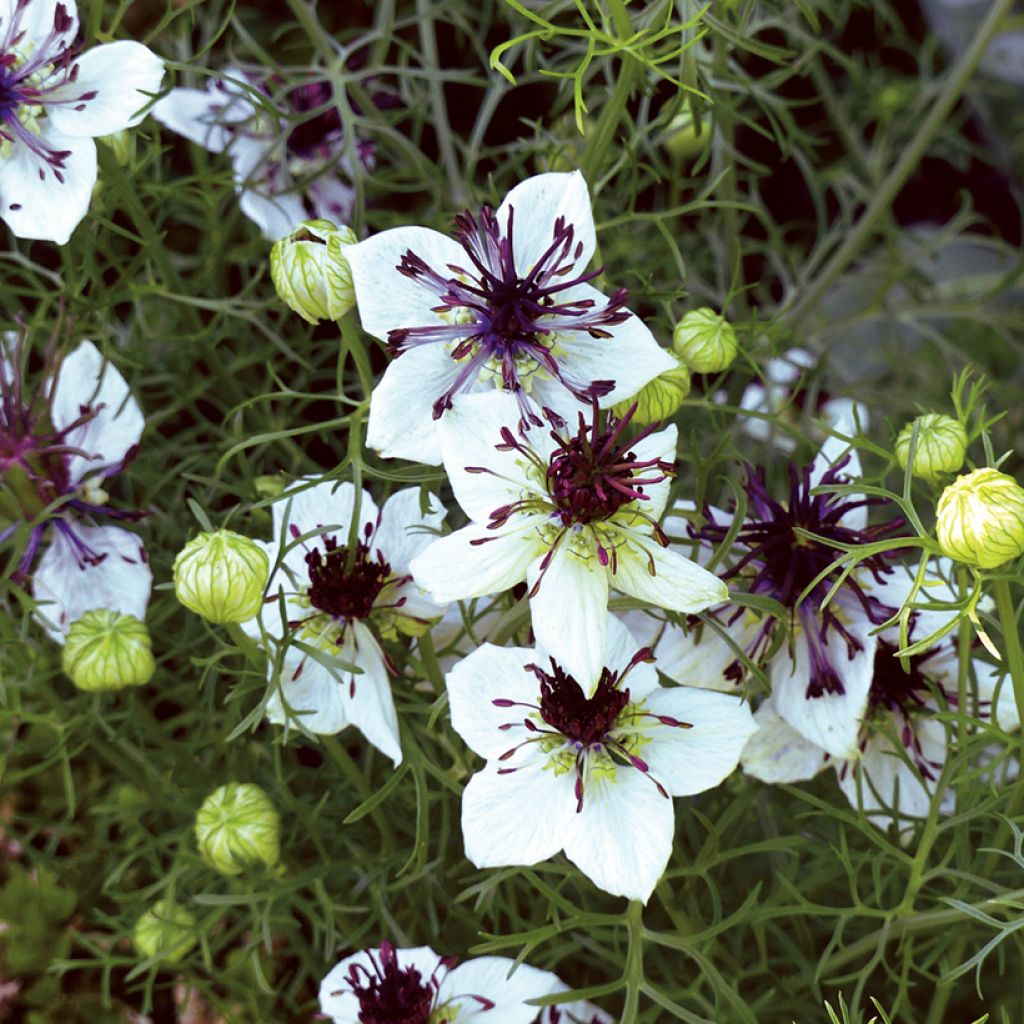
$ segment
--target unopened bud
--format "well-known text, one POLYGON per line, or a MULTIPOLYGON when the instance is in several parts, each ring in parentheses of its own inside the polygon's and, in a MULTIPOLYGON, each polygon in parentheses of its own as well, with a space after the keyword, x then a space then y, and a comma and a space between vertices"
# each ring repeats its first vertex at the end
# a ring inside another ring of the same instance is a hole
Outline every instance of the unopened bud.
POLYGON ((355 233, 347 226, 337 227, 328 220, 316 219, 304 222, 288 236, 275 242, 270 252, 270 273, 279 297, 295 312, 312 324, 325 320, 338 320, 356 304, 351 272, 345 253, 346 247, 358 242, 355 233))
POLYGON ((228 783, 214 791, 205 799, 196 816, 195 833, 199 851, 204 861, 221 874, 231 876, 242 874, 247 869, 261 864, 269 868, 275 867, 280 857, 280 817, 265 791, 257 785, 249 783, 228 783))
POLYGON ((930 482, 936 482, 943 474, 956 472, 963 466, 967 445, 967 435, 964 426, 957 420, 942 414, 923 414, 904 426, 897 437, 895 444, 895 452, 900 469, 906 469, 909 458, 910 445, 916 423, 917 436, 912 474, 930 482))
POLYGON ((612 411, 618 416, 624 415, 635 402, 636 406, 632 421, 636 426, 643 426, 666 419, 678 410, 689 393, 691 385, 690 372, 684 364, 677 360, 677 366, 659 375, 642 388, 638 394, 614 406, 612 411))
POLYGON ((737 354, 738 345, 734 327, 723 317, 707 306, 687 313, 677 324, 673 333, 673 347, 675 352, 692 372, 704 374, 721 372, 731 365, 737 354))
POLYGON ((97 609, 86 612, 71 625, 66 638, 62 658, 63 669, 78 689, 91 692, 115 690, 147 683, 155 672, 155 663, 151 650, 150 636, 144 623, 132 615, 106 609, 97 609))
POLYGON ((706 117, 695 119, 688 107, 675 115, 669 123, 662 138, 665 149, 678 160, 690 159, 697 156, 707 147, 711 137, 710 120, 706 117))
POLYGON ((222 529, 211 533, 201 533, 181 550, 175 560, 173 574, 176 595, 181 603, 208 621, 215 623, 239 623, 248 621, 259 613, 269 571, 269 561, 266 551, 253 540, 229 530, 222 529))
POLYGON ((1024 553, 1024 490, 1015 479, 992 468, 983 468, 959 477, 942 492, 937 509, 936 533, 941 550, 952 559, 985 569, 993 569, 1024 553))
POLYGON ((132 940, 138 953, 145 958, 156 958, 167 964, 176 964, 183 960, 197 943, 195 916, 185 908, 165 899, 157 902, 138 919, 132 933, 132 940))

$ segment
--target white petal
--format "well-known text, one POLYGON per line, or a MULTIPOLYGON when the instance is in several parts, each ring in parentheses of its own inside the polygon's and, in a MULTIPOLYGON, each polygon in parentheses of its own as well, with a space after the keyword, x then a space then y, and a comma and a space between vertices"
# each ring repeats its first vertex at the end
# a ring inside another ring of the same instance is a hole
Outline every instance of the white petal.
POLYGON ((127 40, 120 40, 92 48, 74 61, 77 71, 77 78, 52 94, 51 100, 61 100, 60 106, 47 105, 47 113, 56 130, 73 137, 93 137, 114 133, 138 124, 141 119, 138 113, 160 89, 164 71, 163 61, 142 44, 127 40), (82 99, 85 95, 94 93, 93 99, 82 99))
POLYGON ((741 759, 743 770, 748 774, 764 782, 774 784, 804 781, 817 775, 827 764, 827 754, 823 749, 807 740, 775 712, 773 704, 769 699, 760 706, 754 716, 758 728, 744 748, 741 759))
POLYGON ((497 446, 502 444, 501 429, 508 428, 516 436, 519 417, 518 405, 512 397, 501 392, 461 395, 437 424, 444 464, 457 501, 470 518, 479 523, 487 523, 493 511, 521 498, 526 491, 548 498, 542 474, 516 451, 499 451, 497 446), (485 472, 469 472, 470 467, 485 472))
MULTIPOLYGON (((637 639, 618 616, 608 614, 606 653, 603 664, 611 670, 621 675, 637 652, 646 644, 637 639)), ((630 670, 627 681, 633 701, 638 701, 659 687, 656 668, 652 665, 647 663, 639 663, 630 670)))
POLYGON ((239 206, 243 213, 260 228, 264 236, 269 240, 277 240, 289 234, 306 218, 307 214, 300 197, 294 193, 271 194, 258 187, 242 188, 239 194, 239 206))
MULTIPOLYGON (((811 467, 810 480, 812 486, 817 486, 828 469, 835 466, 847 456, 850 456, 842 469, 838 483, 856 482, 862 475, 862 469, 858 451, 847 442, 835 436, 829 436, 823 444, 811 467)), ((855 530, 864 530, 868 524, 868 508, 859 507, 848 511, 843 515, 840 521, 843 526, 855 530)), ((836 432, 845 436, 855 436, 856 428, 852 421, 843 419, 833 427, 836 432)), ((834 501, 852 500, 836 494, 834 501)))
MULTIPOLYGON (((489 956, 469 960, 456 966, 444 979, 440 985, 437 1002, 440 1006, 448 999, 459 996, 476 995, 493 1000, 496 1005, 480 1014, 480 1024, 535 1024, 539 1007, 526 1005, 526 1000, 565 991, 567 987, 552 973, 524 964, 516 965, 513 959, 489 956)), ((465 1021, 474 1020, 471 1000, 458 1000, 466 1009, 465 1021)))
MULTIPOLYGON (((296 527, 301 534, 323 527, 332 527, 325 534, 339 538, 339 543, 345 543, 351 525, 355 498, 355 487, 350 481, 325 480, 275 501, 272 507, 275 540, 280 537, 287 515, 287 523, 296 527)), ((360 501, 360 539, 365 538, 365 529, 376 525, 379 510, 368 493, 363 489, 360 501)), ((303 557, 299 554, 295 556, 301 563, 303 557)), ((311 540, 308 544, 315 547, 316 541, 311 540)), ((292 536, 287 536, 285 541, 290 541, 292 536)))
POLYGON ((22 143, 15 143, 11 154, 0 161, 0 216, 17 237, 52 241, 64 245, 88 211, 97 172, 95 143, 91 139, 71 138, 59 134, 43 122, 38 139, 53 151, 68 152, 62 171, 63 182, 56 179, 51 168, 22 143))
POLYGON ((847 398, 840 397, 825 402, 820 409, 820 415, 830 427, 840 429, 844 433, 852 435, 858 425, 862 432, 867 431, 870 424, 870 413, 868 409, 863 403, 847 398))
POLYGON ((391 361, 371 395, 366 444, 385 458, 400 458, 429 465, 438 465, 442 462, 441 446, 433 411, 434 402, 451 387, 458 373, 458 366, 442 346, 430 344, 416 347, 391 361))
POLYGON ((671 854, 674 829, 674 811, 671 799, 661 795, 653 784, 634 768, 622 767, 612 775, 592 774, 586 781, 582 811, 565 835, 565 851, 568 858, 601 889, 612 894, 646 902, 664 872, 671 854))
MULTIPOLYGON (((464 250, 456 241, 428 228, 411 226, 386 230, 346 249, 346 257, 351 268, 360 319, 364 331, 385 342, 390 331, 400 328, 435 326, 445 323, 432 308, 438 306, 440 296, 434 291, 399 273, 398 267, 404 254, 409 251, 422 258, 429 267, 445 278, 454 276, 448 264, 463 265, 469 260, 464 250)), ((421 347, 442 349, 441 345, 430 344, 421 347)))
POLYGON ((82 407, 90 405, 99 411, 89 421, 66 434, 67 445, 83 449, 90 457, 74 455, 68 459, 68 468, 72 482, 78 483, 86 473, 119 466, 132 448, 138 444, 145 425, 143 414, 120 372, 110 363, 105 363, 99 350, 90 341, 84 341, 62 361, 52 393, 52 424, 60 431, 82 416, 82 407))
POLYGON ((864 715, 873 674, 877 637, 869 635, 871 623, 859 618, 846 623, 847 630, 861 643, 861 649, 850 658, 844 641, 831 629, 826 654, 844 689, 843 693, 824 693, 818 697, 807 697, 807 688, 811 677, 810 658, 806 637, 800 629, 793 642, 794 659, 785 648, 773 657, 770 673, 776 711, 805 738, 821 747, 835 758, 845 759, 857 756, 860 722, 864 715))
POLYGON ((593 557, 583 559, 571 549, 570 537, 565 537, 542 573, 539 559, 529 567, 527 578, 532 596, 530 600, 531 620, 538 643, 573 677, 588 696, 593 693, 605 664, 608 622, 608 571, 593 557))
POLYGON ((410 562, 437 538, 437 533, 446 515, 446 510, 435 494, 427 492, 427 514, 421 513, 421 488, 412 486, 393 493, 386 501, 381 512, 380 525, 373 538, 373 547, 382 551, 395 575, 408 574, 410 562))
POLYGON ((445 602, 489 595, 507 590, 524 579, 530 564, 545 549, 537 530, 545 522, 545 517, 531 516, 501 530, 493 531, 471 525, 433 542, 411 562, 410 569, 415 581, 437 602, 445 602))
POLYGON ((452 726, 470 748, 483 758, 495 761, 529 735, 524 727, 501 729, 509 723, 521 723, 530 713, 530 707, 496 707, 494 700, 513 701, 520 705, 539 705, 539 681, 525 666, 536 661, 542 669, 546 666, 535 657, 533 651, 523 648, 501 648, 486 642, 455 665, 446 677, 452 726))
MULTIPOLYGON (((639 462, 654 460, 660 460, 674 465, 676 460, 677 440, 678 434, 677 427, 673 424, 663 430, 650 434, 634 446, 633 450, 639 462)), ((661 518, 668 500, 671 483, 671 478, 667 476, 658 483, 644 485, 643 489, 646 499, 642 506, 645 513, 656 520, 661 518)), ((641 478, 655 478, 661 475, 655 466, 647 471, 640 471, 637 475, 641 478)))
POLYGON ((978 687, 979 706, 978 713, 981 717, 990 718, 1004 731, 1014 731, 1020 727, 1020 723, 1011 676, 1001 667, 992 666, 979 660, 974 660, 973 665, 978 687))
MULTIPOLYGON (((697 625, 687 630, 668 621, 665 626, 655 650, 657 670, 680 684, 733 693, 742 682, 742 675, 733 679, 725 673, 737 663, 738 655, 736 649, 724 640, 710 624, 697 625)), ((745 611, 736 623, 728 625, 734 610, 730 609, 728 616, 720 615, 717 620, 727 631, 736 647, 746 651, 754 640, 758 627, 757 618, 745 611)))
MULTIPOLYGON (((367 970, 372 976, 374 972, 374 964, 380 964, 380 949, 362 951, 344 958, 322 980, 319 991, 320 1010, 336 1024, 359 1024, 360 1007, 358 998, 352 993, 348 980, 349 968, 354 965, 359 965, 367 970)), ((399 968, 412 967, 418 969, 424 980, 429 979, 436 969, 442 958, 429 947, 394 950, 399 968)))
POLYGON ((115 526, 91 527, 75 523, 73 527, 75 534, 94 554, 103 557, 98 565, 80 564, 75 548, 64 534, 51 527, 51 539, 33 575, 32 592, 47 632, 60 644, 70 625, 88 611, 103 608, 132 615, 144 622, 152 581, 152 575, 142 542, 135 534, 115 526))
POLYGON ((306 186, 306 193, 312 207, 313 217, 331 220, 336 224, 348 224, 352 217, 356 196, 355 190, 328 172, 317 177, 306 186))
POLYGON ((737 696, 685 687, 658 688, 646 697, 644 708, 653 714, 667 716, 692 725, 690 729, 661 725, 649 725, 644 733, 648 740, 637 753, 650 765, 652 775, 674 796, 693 795, 718 785, 736 768, 745 744, 758 729, 747 704, 737 696))
POLYGON ((275 724, 286 725, 320 735, 335 735, 348 725, 348 702, 344 697, 345 683, 337 679, 326 666, 303 654, 295 648, 288 652, 279 682, 267 703, 267 719, 275 724))
POLYGON ((371 744, 391 759, 397 768, 402 760, 398 721, 386 665, 379 645, 367 626, 360 622, 354 622, 351 628, 354 635, 354 662, 364 669, 364 674, 354 677, 354 693, 351 697, 348 715, 350 722, 357 727, 371 744))
POLYGON ((462 824, 466 857, 479 868, 513 865, 531 865, 552 857, 562 849, 566 831, 575 815, 574 774, 557 775, 544 767, 546 758, 542 755, 526 759, 511 773, 498 775, 500 764, 494 761, 470 780, 463 795, 462 824))
POLYGON ((637 531, 631 531, 627 541, 617 549, 617 563, 611 583, 616 589, 662 608, 687 613, 702 611, 727 599, 729 590, 724 582, 686 557, 669 548, 663 548, 652 539, 644 537, 637 531), (654 574, 649 570, 652 562, 654 567, 654 574))
MULTIPOLYGON (((76 0, 30 0, 20 11, 17 32, 24 37, 19 49, 32 49, 46 38, 55 27, 55 17, 58 5, 62 6, 71 23, 57 38, 54 43, 54 52, 63 44, 64 48, 72 45, 78 33, 79 23, 76 0)), ((0 6, 0 43, 6 38, 12 15, 17 5, 16 0, 3 0, 0 6)))
MULTIPOLYGON (((154 105, 151 112, 155 119, 166 127, 205 148, 217 153, 224 151, 232 140, 234 131, 229 120, 225 119, 222 104, 217 103, 209 91, 186 88, 176 88, 154 105)), ((250 106, 249 115, 254 112, 250 106)))
POLYGON ((229 148, 236 188, 239 192, 239 204, 243 213, 259 226, 268 239, 275 240, 289 233, 308 216, 301 194, 294 190, 292 177, 276 163, 273 143, 236 134, 229 148), (277 173, 273 180, 270 175, 272 167, 276 167, 277 173))
POLYGON ((586 181, 580 171, 568 173, 553 172, 536 175, 521 182, 508 193, 497 211, 497 221, 504 235, 509 211, 513 210, 513 253, 517 270, 521 277, 527 275, 552 244, 555 221, 560 217, 574 229, 574 244, 582 243, 581 256, 574 262, 575 276, 583 272, 589 263, 596 247, 596 238, 590 198, 586 181))

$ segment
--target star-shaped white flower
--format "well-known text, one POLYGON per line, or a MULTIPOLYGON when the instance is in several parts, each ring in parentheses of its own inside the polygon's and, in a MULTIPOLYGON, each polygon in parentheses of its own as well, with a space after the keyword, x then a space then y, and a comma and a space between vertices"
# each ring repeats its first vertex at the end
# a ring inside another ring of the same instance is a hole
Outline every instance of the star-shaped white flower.
POLYGON ((0 0, 0 216, 16 236, 65 243, 87 212, 97 174, 95 137, 111 134, 139 123, 139 112, 160 87, 164 63, 141 43, 117 40, 81 53, 74 46, 79 27, 75 0, 0 0))
POLYGON ((670 859, 674 832, 673 796, 690 796, 719 784, 736 767, 742 748, 756 727, 749 710, 736 696, 687 687, 661 688, 648 656, 618 620, 609 615, 606 664, 592 697, 545 651, 482 645, 446 677, 453 727, 487 764, 468 784, 463 797, 462 824, 467 857, 478 867, 535 864, 563 851, 600 889, 646 902, 670 859))
POLYGON ((372 395, 366 443, 384 456, 437 465, 443 457, 435 425, 459 393, 503 389, 516 397, 523 423, 539 425, 538 408, 573 425, 580 405, 595 397, 604 409, 634 395, 653 378, 677 366, 642 323, 625 308, 625 289, 607 298, 589 283, 599 272, 587 272, 596 244, 589 194, 582 174, 545 173, 520 182, 506 197, 496 213, 486 207, 478 216, 467 213, 456 219, 455 239, 419 226, 387 230, 347 249, 362 326, 368 333, 387 342, 396 356, 372 395))
POLYGON ((438 426, 445 465, 456 498, 473 523, 431 544, 410 566, 416 581, 441 602, 500 593, 526 578, 528 584, 535 637, 587 688, 594 687, 604 665, 609 592, 612 587, 655 605, 687 613, 700 611, 727 598, 727 587, 719 579, 679 553, 666 549, 657 524, 667 499, 677 437, 675 425, 656 433, 645 431, 631 444, 622 439, 626 421, 578 421, 572 431, 531 430, 525 439, 516 433, 519 406, 509 394, 462 396, 438 426))
POLYGON ((286 646, 284 668, 267 705, 270 721, 294 724, 312 733, 335 734, 351 723, 397 764, 402 760, 398 724, 381 639, 423 633, 445 608, 427 598, 409 575, 409 562, 430 542, 446 514, 432 494, 426 515, 420 511, 420 489, 411 487, 394 493, 379 511, 368 492, 361 492, 358 525, 350 544, 356 490, 350 482, 322 481, 273 503, 274 541, 265 544, 271 566, 281 562, 267 587, 268 599, 258 617, 242 626, 251 636, 286 646))

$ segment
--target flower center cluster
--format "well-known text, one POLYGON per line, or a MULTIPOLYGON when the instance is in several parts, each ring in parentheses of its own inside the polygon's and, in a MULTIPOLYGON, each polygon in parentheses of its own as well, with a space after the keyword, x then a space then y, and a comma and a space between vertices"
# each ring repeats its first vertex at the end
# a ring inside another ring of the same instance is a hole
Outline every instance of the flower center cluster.
POLYGON ((346 979, 353 994, 358 998, 360 1006, 359 1021, 363 1024, 429 1024, 439 984, 433 976, 425 983, 419 970, 412 966, 404 968, 399 966, 397 952, 386 942, 381 948, 379 961, 370 956, 373 973, 360 963, 351 965, 346 979))
MULTIPOLYGON (((467 255, 467 264, 434 268, 409 249, 396 269, 437 297, 436 311, 444 323, 389 331, 388 342, 396 356, 419 344, 446 343, 453 359, 463 364, 454 382, 433 404, 435 420, 451 407, 454 395, 468 388, 487 371, 519 402, 522 424, 542 425, 526 398, 533 373, 556 379, 579 400, 586 401, 608 394, 616 386, 613 380, 578 380, 559 363, 557 343, 559 335, 583 333, 596 340, 613 337, 608 328, 624 322, 630 314, 625 308, 626 290, 620 289, 601 307, 590 297, 573 297, 571 290, 599 275, 601 270, 576 273, 583 246, 576 239, 575 227, 559 216, 553 225, 550 245, 530 269, 516 266, 513 243, 514 211, 511 207, 503 229, 492 209, 485 206, 477 217, 468 211, 456 218, 455 237, 467 255)), ((563 422, 551 409, 544 410, 553 423, 563 422)))
POLYGON ((550 674, 535 665, 531 667, 539 682, 541 690, 540 715, 545 722, 575 744, 585 747, 600 743, 613 727, 623 709, 629 704, 630 691, 617 688, 618 675, 604 667, 595 693, 588 699, 577 681, 552 659, 550 674))
POLYGON ((868 698, 870 708, 877 708, 906 715, 917 708, 924 706, 926 697, 931 691, 925 665, 936 654, 934 650, 907 659, 908 667, 904 669, 904 662, 895 656, 897 647, 888 641, 880 640, 877 647, 874 663, 872 682, 868 698))
MULTIPOLYGON (((844 552, 845 546, 870 543, 898 529, 904 521, 900 518, 860 530, 844 525, 843 519, 854 509, 888 502, 883 499, 847 500, 843 495, 832 493, 812 495, 811 467, 799 469, 791 465, 789 503, 778 502, 768 494, 763 468, 749 472, 745 487, 749 505, 748 517, 734 541, 748 550, 721 576, 726 579, 742 574, 750 578, 750 592, 771 597, 790 610, 804 631, 810 654, 810 679, 806 696, 811 699, 845 690, 826 648, 831 632, 843 638, 850 658, 862 647, 843 622, 843 602, 838 593, 826 607, 822 607, 842 568, 826 571, 844 552), (802 531, 822 539, 810 539, 802 531)), ((851 573, 844 581, 841 592, 859 604, 869 621, 879 625, 896 611, 868 594, 859 579, 851 573)), ((887 552, 862 559, 858 564, 879 582, 891 569, 887 562, 896 552, 887 552)), ((748 652, 754 657, 768 647, 776 620, 768 619, 748 652)), ((729 527, 712 522, 700 531, 701 538, 719 543, 729 534, 729 527)), ((825 486, 849 482, 841 471, 848 458, 823 473, 819 483, 825 486)))
POLYGON ((392 575, 391 568, 379 550, 374 558, 368 546, 361 541, 357 542, 354 557, 349 565, 349 548, 339 545, 333 537, 323 537, 324 554, 316 546, 304 556, 309 572, 309 587, 306 596, 313 607, 335 619, 367 619, 370 615, 377 597, 392 575))

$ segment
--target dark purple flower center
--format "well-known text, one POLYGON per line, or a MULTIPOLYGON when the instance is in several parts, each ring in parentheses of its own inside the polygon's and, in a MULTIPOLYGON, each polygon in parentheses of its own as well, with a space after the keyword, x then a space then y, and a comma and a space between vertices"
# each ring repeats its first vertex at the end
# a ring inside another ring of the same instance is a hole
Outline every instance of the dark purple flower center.
POLYGON ((337 108, 333 103, 333 87, 329 82, 320 81, 297 86, 287 93, 287 104, 296 113, 319 111, 315 115, 303 121, 289 132, 286 143, 288 150, 303 158, 310 159, 334 152, 342 131, 342 122, 337 108))
POLYGON ((346 979, 353 994, 358 998, 360 1007, 358 1019, 362 1024, 428 1024, 437 994, 438 984, 435 975, 424 982, 420 971, 412 966, 404 968, 399 966, 397 952, 386 942, 382 944, 378 961, 369 953, 372 972, 360 963, 351 965, 346 979))
POLYGON ((547 672, 535 665, 530 666, 539 681, 541 693, 540 716, 547 724, 573 742, 585 747, 602 742, 621 712, 629 704, 630 690, 617 688, 618 674, 604 667, 595 693, 588 698, 576 680, 551 658, 551 673, 547 672))
MULTIPOLYGON (((845 546, 866 544, 892 533, 903 525, 902 517, 860 530, 844 524, 845 517, 856 508, 890 504, 884 499, 848 499, 845 495, 830 493, 812 495, 811 466, 799 469, 791 465, 789 503, 778 502, 768 494, 763 467, 748 471, 745 487, 748 497, 748 516, 735 538, 735 544, 748 549, 722 576, 723 580, 742 575, 750 579, 750 592, 770 597, 791 611, 791 630, 798 622, 806 638, 811 660, 807 698, 844 693, 844 687, 827 649, 830 633, 840 636, 851 659, 862 645, 844 624, 842 616, 854 601, 871 623, 882 624, 896 611, 867 593, 855 575, 849 575, 827 606, 823 605, 842 570, 841 566, 826 572, 844 552, 845 546), (818 539, 809 538, 799 531, 815 534, 818 539)), ((880 582, 891 570, 888 562, 897 552, 887 552, 862 559, 858 566, 880 582)), ((768 649, 776 621, 767 618, 750 649, 751 658, 768 649)), ((830 486, 849 482, 842 472, 848 457, 822 474, 818 485, 830 486)), ((725 540, 731 528, 716 524, 709 512, 710 523, 699 532, 702 538, 716 543, 725 540)))
POLYGON ((391 567, 379 550, 373 555, 365 542, 357 541, 354 557, 350 559, 348 546, 339 546, 334 537, 323 537, 324 553, 316 546, 304 556, 309 572, 308 600, 316 609, 336 619, 367 619, 372 612, 376 599, 392 575, 391 567))
MULTIPOLYGON (((565 294, 599 275, 601 270, 578 273, 583 244, 576 239, 574 226, 558 216, 553 225, 550 245, 531 268, 517 267, 513 248, 514 210, 510 207, 503 231, 493 210, 485 206, 477 217, 468 211, 456 218, 455 236, 469 259, 465 266, 451 264, 436 269, 409 249, 396 269, 438 299, 434 308, 448 323, 392 330, 387 339, 396 356, 415 346, 434 343, 449 343, 452 358, 463 363, 453 384, 434 402, 433 415, 436 420, 451 406, 454 395, 471 387, 487 369, 497 375, 503 388, 517 397, 522 425, 542 423, 528 401, 529 378, 536 374, 556 380, 582 402, 608 394, 616 386, 614 380, 582 380, 571 375, 556 349, 559 334, 585 334, 598 341, 613 337, 608 329, 625 321, 631 314, 624 308, 626 289, 617 290, 602 306, 589 297, 565 294)), ((554 424, 563 422, 551 409, 543 410, 554 424)))
POLYGON ((895 656, 898 647, 888 641, 880 640, 877 646, 874 663, 872 682, 868 697, 869 707, 905 714, 925 705, 927 697, 932 691, 926 664, 937 654, 936 649, 906 659, 907 665, 905 670, 903 661, 895 656))

